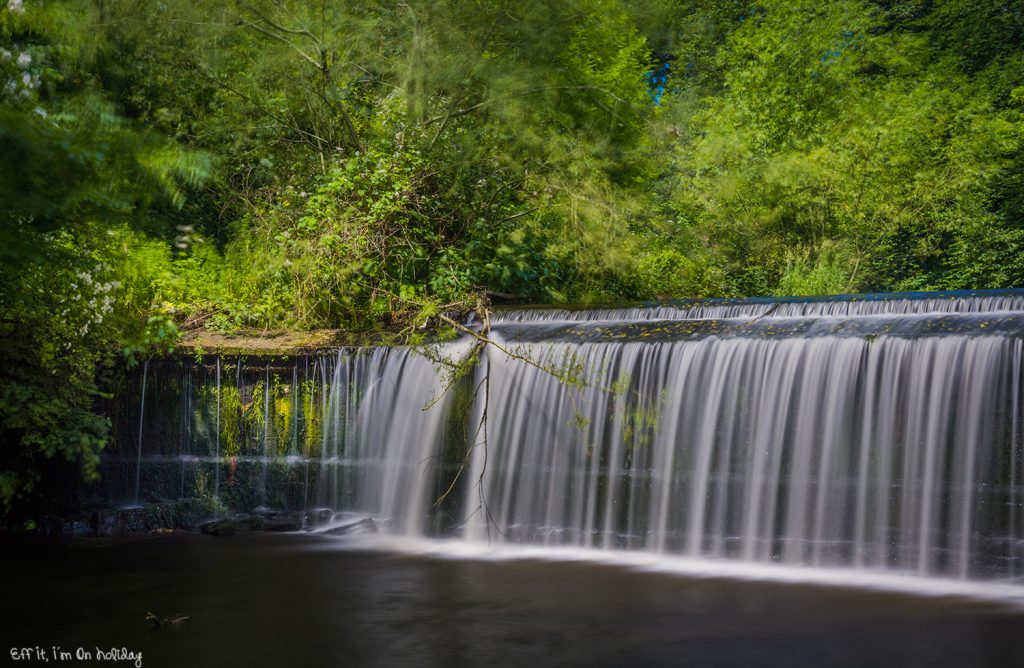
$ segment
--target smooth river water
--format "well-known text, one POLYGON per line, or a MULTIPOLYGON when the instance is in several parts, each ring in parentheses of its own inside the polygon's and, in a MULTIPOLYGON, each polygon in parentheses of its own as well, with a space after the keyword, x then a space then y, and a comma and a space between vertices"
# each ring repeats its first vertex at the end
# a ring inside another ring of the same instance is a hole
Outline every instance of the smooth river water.
POLYGON ((802 666, 820 668, 831 666, 1017 666, 1024 660, 1024 608, 1006 603, 951 597, 922 596, 852 588, 651 573, 613 566, 566 561, 450 559, 351 549, 345 539, 299 534, 243 534, 220 538, 180 533, 119 543, 81 541, 62 546, 9 543, 2 545, 5 621, 0 628, 5 662, 11 665, 135 665, 130 661, 11 661, 11 648, 40 647, 46 652, 124 648, 142 656, 142 666, 444 666, 802 666), (162 618, 188 615, 179 626, 154 629, 143 619, 148 611, 162 618))

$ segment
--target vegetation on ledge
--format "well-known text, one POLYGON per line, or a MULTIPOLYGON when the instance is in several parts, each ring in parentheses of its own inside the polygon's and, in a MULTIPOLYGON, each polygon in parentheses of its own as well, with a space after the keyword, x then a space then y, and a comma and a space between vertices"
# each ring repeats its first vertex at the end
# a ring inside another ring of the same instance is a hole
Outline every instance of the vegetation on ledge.
POLYGON ((264 355, 286 355, 327 349, 352 344, 351 340, 341 330, 321 330, 303 331, 281 330, 244 330, 228 333, 205 330, 194 330, 183 335, 178 342, 178 350, 186 354, 201 356, 206 354, 241 355, 247 354, 264 355))

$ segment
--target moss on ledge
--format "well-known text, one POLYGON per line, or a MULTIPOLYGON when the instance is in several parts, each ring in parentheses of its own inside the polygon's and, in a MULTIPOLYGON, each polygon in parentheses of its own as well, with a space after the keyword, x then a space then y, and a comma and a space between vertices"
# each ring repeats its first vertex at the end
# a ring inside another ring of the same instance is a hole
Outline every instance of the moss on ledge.
POLYGON ((281 330, 252 330, 224 333, 205 330, 197 330, 184 333, 178 344, 179 351, 186 353, 241 355, 247 354, 262 355, 289 355, 320 351, 350 345, 360 345, 361 342, 350 334, 340 330, 323 330, 303 331, 281 330))

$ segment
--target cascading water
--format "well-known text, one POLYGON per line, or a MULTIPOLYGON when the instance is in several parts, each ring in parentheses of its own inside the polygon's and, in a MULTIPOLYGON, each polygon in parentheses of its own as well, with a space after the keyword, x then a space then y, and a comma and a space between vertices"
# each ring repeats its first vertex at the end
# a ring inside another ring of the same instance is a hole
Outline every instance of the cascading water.
MULTIPOLYGON (((319 475, 319 503, 323 506, 352 509, 393 520, 403 533, 421 533, 433 490, 430 474, 442 459, 449 407, 454 393, 445 392, 443 381, 430 361, 415 351, 401 348, 378 348, 362 352, 340 351, 333 360, 323 360, 324 385, 323 444, 319 475)), ((440 352, 455 358, 465 354, 468 344, 448 344, 440 352)))
POLYGON ((587 369, 599 369, 608 381, 593 380, 574 399, 584 419, 574 423, 569 390, 553 377, 516 361, 488 354, 490 378, 487 457, 475 456, 471 479, 481 481, 486 505, 467 522, 468 537, 629 549, 819 566, 868 566, 961 576, 988 574, 1016 575, 1019 527, 1010 525, 1004 510, 1015 505, 1019 476, 1019 439, 1014 443, 1013 426, 1019 424, 1020 340, 956 336, 913 340, 841 338, 763 340, 706 338, 698 341, 647 343, 538 344, 526 350, 546 360, 561 361, 572 355, 587 369), (612 393, 600 385, 619 386, 612 393))
MULTIPOLYGON (((665 555, 728 563, 788 565, 1024 584, 1024 291, 994 293, 898 295, 848 299, 710 302, 585 311, 527 310, 497 313, 490 336, 501 348, 486 346, 470 373, 452 381, 449 365, 464 360, 476 343, 468 339, 438 347, 428 356, 408 348, 349 349, 280 363, 218 358, 180 367, 192 412, 178 430, 189 428, 193 491, 201 493, 213 477, 214 492, 236 507, 267 505, 300 509, 313 505, 372 515, 396 535, 440 537, 459 544, 524 545, 665 555), (239 378, 234 389, 219 384, 222 363, 239 378), (252 396, 261 379, 264 396, 252 396)), ((182 466, 170 444, 142 462, 143 467, 182 466)), ((107 471, 117 472, 117 455, 108 458, 107 471)))
POLYGON ((835 316, 857 317, 886 314, 991 313, 1005 311, 1020 311, 1024 306, 1024 295, 1019 291, 980 291, 974 292, 894 293, 787 299, 763 298, 696 300, 654 303, 625 307, 568 310, 541 308, 503 310, 492 314, 491 321, 496 323, 513 322, 662 320, 683 320, 744 317, 835 316))
POLYGON ((146 387, 148 371, 148 359, 143 365, 142 387, 139 402, 139 418, 138 441, 136 460, 136 470, 134 494, 133 501, 137 504, 140 498, 141 470, 143 439, 143 429, 145 414, 145 405, 146 387))
MULTIPOLYGON (((218 358, 216 362, 216 399, 217 405, 216 414, 215 437, 215 461, 219 464, 221 455, 220 444, 221 422, 221 399, 222 395, 221 388, 221 360, 218 358)), ((220 465, 216 466, 214 494, 215 499, 219 499, 220 473, 220 465)))

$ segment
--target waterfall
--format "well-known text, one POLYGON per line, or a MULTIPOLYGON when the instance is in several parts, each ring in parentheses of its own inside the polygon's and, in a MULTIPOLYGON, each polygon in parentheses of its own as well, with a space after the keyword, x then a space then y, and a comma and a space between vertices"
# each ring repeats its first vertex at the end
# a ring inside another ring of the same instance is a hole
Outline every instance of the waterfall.
MULTIPOLYGON (((235 395, 220 386, 221 359, 211 357, 186 369, 190 416, 181 425, 192 453, 208 453, 195 476, 214 470, 216 494, 238 507, 268 504, 303 510, 310 504, 372 516, 393 535, 441 538, 452 543, 649 554, 719 562, 894 573, 924 577, 1024 584, 1024 404, 1024 291, 887 295, 813 300, 736 300, 579 311, 526 309, 500 312, 474 365, 470 339, 430 347, 343 349, 302 359, 238 361, 235 395), (222 459, 230 452, 239 469, 227 484, 219 478, 222 459), (250 396, 262 381, 262 402, 250 396)), ((182 454, 169 446, 143 461, 158 470, 182 454)))
POLYGON ((216 361, 216 404, 215 445, 215 475, 214 500, 219 500, 220 476, 220 464, 221 450, 220 445, 221 423, 221 361, 219 356, 216 361))
MULTIPOLYGON (((442 460, 448 410, 455 393, 446 391, 443 378, 432 361, 412 350, 403 348, 378 348, 354 353, 341 350, 334 359, 330 382, 325 384, 325 409, 323 449, 320 466, 320 505, 348 508, 394 520, 402 532, 422 532, 419 520, 425 515, 433 488, 431 474, 442 460)), ((459 360, 468 352, 469 344, 465 342, 443 346, 438 353, 446 359, 459 360)))
POLYGON ((974 292, 901 293, 881 293, 869 295, 841 295, 830 297, 778 299, 770 298, 691 300, 662 302, 626 307, 567 309, 534 308, 526 309, 501 309, 492 314, 491 321, 496 323, 511 322, 662 320, 681 320, 748 317, 845 316, 854 317, 885 314, 899 315, 953 313, 988 313, 1024 310, 1024 293, 1020 290, 991 290, 974 292))
POLYGON ((575 421, 568 400, 573 391, 550 375, 490 350, 486 364, 490 380, 487 454, 474 453, 472 479, 480 481, 483 508, 470 504, 466 517, 469 538, 637 550, 818 566, 864 566, 958 576, 1009 573, 1019 551, 1020 527, 1008 523, 1019 441, 1012 440, 1012 428, 1021 421, 1020 407, 1009 390, 1021 375, 1019 339, 953 336, 916 339, 835 338, 764 340, 710 338, 692 342, 657 343, 533 344, 526 350, 538 358, 557 362, 574 356, 587 369, 600 369, 575 399, 584 419, 575 421))
POLYGON ((139 403, 139 416, 138 439, 136 462, 134 493, 133 499, 135 504, 138 504, 140 500, 141 470, 143 442, 143 429, 145 413, 145 406, 146 388, 148 372, 148 358, 143 365, 142 385, 139 403))

